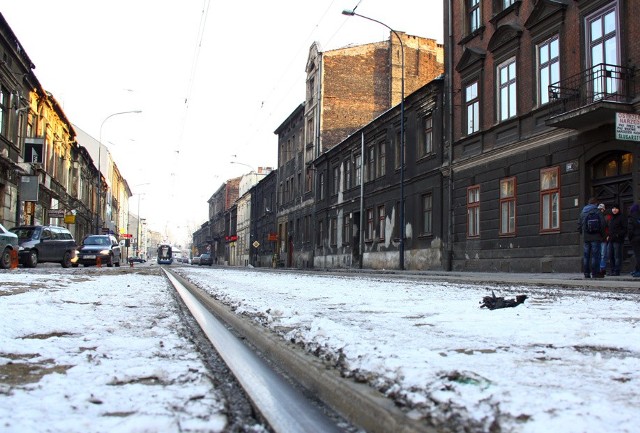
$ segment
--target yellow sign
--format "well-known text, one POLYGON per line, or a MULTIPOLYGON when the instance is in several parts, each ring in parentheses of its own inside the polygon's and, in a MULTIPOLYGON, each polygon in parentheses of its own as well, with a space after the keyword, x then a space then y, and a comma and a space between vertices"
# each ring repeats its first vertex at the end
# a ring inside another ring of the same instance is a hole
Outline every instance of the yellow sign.
POLYGON ((75 224, 76 222, 76 215, 70 214, 64 216, 64 223, 67 224, 75 224))

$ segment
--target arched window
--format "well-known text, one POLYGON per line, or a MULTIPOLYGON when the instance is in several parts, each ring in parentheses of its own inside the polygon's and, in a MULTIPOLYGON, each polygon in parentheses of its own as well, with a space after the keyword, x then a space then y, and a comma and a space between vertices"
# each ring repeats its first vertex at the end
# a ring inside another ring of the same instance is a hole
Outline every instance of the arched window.
POLYGON ((632 173, 633 159, 633 155, 630 153, 620 153, 609 155, 593 165, 593 179, 600 179, 618 176, 632 173))

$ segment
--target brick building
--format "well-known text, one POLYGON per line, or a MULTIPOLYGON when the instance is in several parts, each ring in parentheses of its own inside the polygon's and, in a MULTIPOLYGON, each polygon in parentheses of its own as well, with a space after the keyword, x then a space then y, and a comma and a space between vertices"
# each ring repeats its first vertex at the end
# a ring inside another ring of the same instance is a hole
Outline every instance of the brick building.
POLYGON ((310 47, 306 68, 307 75, 305 101, 303 105, 297 107, 275 132, 278 136, 279 149, 278 158, 278 251, 279 263, 284 266, 303 267, 313 267, 315 248, 315 189, 322 180, 313 165, 315 159, 338 144, 366 124, 400 103, 402 91, 402 53, 404 48, 405 95, 410 94, 444 72, 443 47, 434 40, 397 32, 403 43, 392 33, 387 41, 347 47, 323 52, 317 42, 310 47))
POLYGON ((628 0, 515 0, 503 1, 475 0, 462 2, 445 0, 445 36, 448 95, 451 116, 448 120, 448 140, 452 145, 449 161, 454 186, 451 191, 452 209, 449 228, 453 241, 449 247, 452 269, 527 272, 580 272, 582 249, 581 239, 576 230, 579 212, 589 197, 594 196, 608 206, 618 202, 626 213, 632 203, 640 199, 639 149, 633 138, 616 136, 616 118, 619 113, 629 114, 636 120, 639 107, 636 67, 640 59, 639 26, 640 2, 628 0))

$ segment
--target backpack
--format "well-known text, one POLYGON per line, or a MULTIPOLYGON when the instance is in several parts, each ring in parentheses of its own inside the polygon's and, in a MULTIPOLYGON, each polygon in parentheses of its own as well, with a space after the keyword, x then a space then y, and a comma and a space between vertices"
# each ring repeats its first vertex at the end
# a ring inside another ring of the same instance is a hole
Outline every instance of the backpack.
POLYGON ((588 214, 585 219, 584 226, 584 231, 589 234, 596 234, 601 232, 601 226, 600 215, 597 213, 600 211, 595 211, 588 214))

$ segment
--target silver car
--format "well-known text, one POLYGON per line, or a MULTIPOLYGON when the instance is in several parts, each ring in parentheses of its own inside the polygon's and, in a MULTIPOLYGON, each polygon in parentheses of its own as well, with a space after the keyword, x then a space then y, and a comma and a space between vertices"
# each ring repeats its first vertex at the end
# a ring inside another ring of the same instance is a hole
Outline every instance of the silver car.
POLYGON ((12 253, 14 251, 17 253, 19 249, 18 242, 18 236, 15 234, 9 231, 0 223, 0 250, 1 254, 0 261, 0 269, 7 269, 11 267, 12 253))

